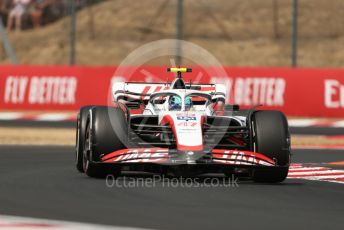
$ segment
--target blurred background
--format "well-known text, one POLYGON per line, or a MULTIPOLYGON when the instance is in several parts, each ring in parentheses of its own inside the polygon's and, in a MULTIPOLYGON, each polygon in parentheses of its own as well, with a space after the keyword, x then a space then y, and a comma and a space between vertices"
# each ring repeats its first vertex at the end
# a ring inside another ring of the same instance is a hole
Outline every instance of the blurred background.
MULTIPOLYGON (((0 64, 58 64, 117 65, 133 50, 150 41, 169 38, 179 38, 199 45, 211 52, 223 65, 232 66, 287 66, 312 67, 344 67, 344 0, 338 0, 184 0, 18 0, 0 0, 0 12, 3 26, 1 34, 0 64)), ((166 64, 166 60, 160 59, 148 64, 166 64)), ((182 61, 187 64, 187 60, 182 61)))

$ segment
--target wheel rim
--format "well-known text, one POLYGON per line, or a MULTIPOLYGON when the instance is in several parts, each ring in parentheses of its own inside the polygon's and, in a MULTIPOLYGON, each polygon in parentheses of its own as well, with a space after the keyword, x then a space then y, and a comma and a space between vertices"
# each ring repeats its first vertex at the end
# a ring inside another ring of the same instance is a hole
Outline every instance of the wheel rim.
POLYGON ((79 129, 80 124, 79 126, 79 119, 77 122, 77 126, 76 141, 76 156, 75 160, 77 165, 79 161, 79 143, 80 145, 79 140, 79 134, 80 136, 79 129))
POLYGON ((90 128, 88 124, 86 127, 86 129, 85 138, 83 154, 83 167, 85 172, 87 172, 89 165, 89 158, 88 149, 90 145, 90 128))

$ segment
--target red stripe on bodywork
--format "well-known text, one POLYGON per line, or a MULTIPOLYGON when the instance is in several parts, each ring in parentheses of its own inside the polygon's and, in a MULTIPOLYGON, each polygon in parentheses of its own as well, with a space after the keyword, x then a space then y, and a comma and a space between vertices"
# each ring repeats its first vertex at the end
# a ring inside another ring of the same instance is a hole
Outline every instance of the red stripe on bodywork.
POLYGON ((151 86, 145 86, 144 90, 143 88, 141 99, 144 100, 145 96, 144 94, 147 94, 148 92, 151 88, 151 86))
POLYGON ((181 145, 177 143, 177 149, 183 151, 201 151, 203 150, 203 146, 202 145, 194 146, 187 146, 181 145))
POLYGON ((158 92, 162 89, 162 86, 158 86, 154 89, 153 93, 158 92))
POLYGON ((205 86, 207 87, 202 87, 202 85, 200 91, 214 91, 215 89, 215 87, 211 86, 209 87, 205 86))

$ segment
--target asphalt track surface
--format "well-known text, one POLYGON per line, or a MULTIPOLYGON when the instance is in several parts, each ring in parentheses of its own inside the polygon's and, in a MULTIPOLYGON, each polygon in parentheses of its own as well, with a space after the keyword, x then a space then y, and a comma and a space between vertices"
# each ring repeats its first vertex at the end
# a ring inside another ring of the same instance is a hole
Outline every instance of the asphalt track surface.
MULTIPOLYGON (((115 186, 111 187, 106 186, 106 181, 101 179, 93 179, 77 172, 74 166, 74 148, 68 147, 0 146, 0 214, 83 222, 90 223, 160 229, 257 229, 342 229, 344 225, 344 185, 330 182, 289 179, 280 184, 256 184, 250 181, 240 181, 237 187, 168 187, 159 182, 153 187, 138 186, 133 188, 115 186)), ((298 150, 293 152, 293 161, 300 163, 321 163, 331 161, 344 161, 344 153, 340 151, 320 150, 298 150)), ((136 177, 147 179, 151 176, 136 177)))

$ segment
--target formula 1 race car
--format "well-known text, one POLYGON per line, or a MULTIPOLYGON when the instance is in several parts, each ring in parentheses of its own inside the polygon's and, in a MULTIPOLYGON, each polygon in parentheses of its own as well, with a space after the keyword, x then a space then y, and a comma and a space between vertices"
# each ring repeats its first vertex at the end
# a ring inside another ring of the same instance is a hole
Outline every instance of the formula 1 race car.
POLYGON ((170 175, 192 176, 207 173, 222 173, 227 176, 235 174, 252 178, 256 182, 281 182, 287 177, 290 161, 290 137, 287 120, 282 112, 269 110, 258 110, 254 108, 247 110, 240 110, 238 105, 225 105, 226 89, 224 85, 218 84, 186 84, 182 77, 182 73, 191 72, 190 68, 168 68, 169 72, 177 73, 177 78, 171 83, 157 83, 117 82, 111 87, 115 106, 86 106, 81 108, 77 120, 76 155, 76 168, 91 177, 103 177, 110 173, 117 176, 123 171, 142 171, 170 175))

